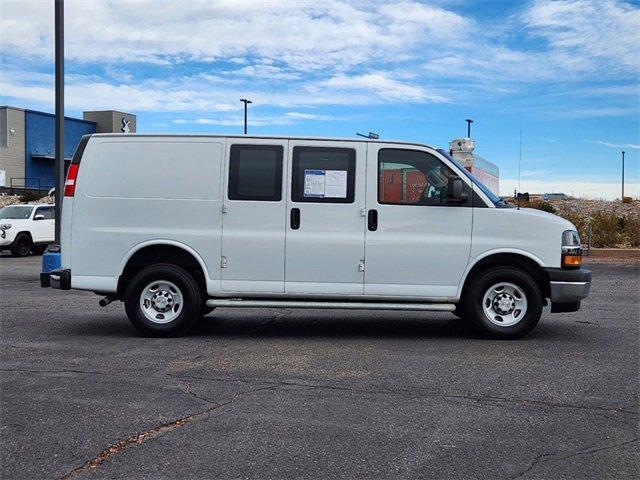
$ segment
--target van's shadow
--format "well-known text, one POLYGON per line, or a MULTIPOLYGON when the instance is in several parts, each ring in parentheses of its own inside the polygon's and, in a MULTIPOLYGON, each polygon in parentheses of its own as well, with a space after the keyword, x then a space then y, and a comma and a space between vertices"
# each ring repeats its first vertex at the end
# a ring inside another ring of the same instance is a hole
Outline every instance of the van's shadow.
MULTIPOLYGON (((485 338, 467 323, 449 314, 433 313, 374 311, 305 311, 292 309, 280 310, 225 310, 221 310, 199 320, 189 332, 180 338, 192 340, 215 337, 221 339, 245 338, 284 339, 343 339, 366 338, 395 339, 430 338, 479 339, 485 338)), ((114 337, 141 337, 123 316, 98 323, 84 323, 74 325, 66 332, 73 336, 114 337)), ((552 332, 536 331, 534 337, 552 335, 552 332)))

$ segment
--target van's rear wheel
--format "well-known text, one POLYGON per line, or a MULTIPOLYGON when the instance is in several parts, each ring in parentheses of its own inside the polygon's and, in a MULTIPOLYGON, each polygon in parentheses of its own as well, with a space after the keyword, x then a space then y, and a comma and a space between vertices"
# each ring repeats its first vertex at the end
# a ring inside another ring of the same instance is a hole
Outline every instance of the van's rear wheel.
POLYGON ((520 338, 529 333, 538 323, 542 314, 543 300, 540 290, 534 279, 526 273, 518 269, 510 267, 497 267, 488 270, 475 279, 466 297, 464 307, 465 317, 472 321, 483 332, 495 338, 511 339, 520 338))
POLYGON ((199 317, 202 303, 200 290, 194 278, 183 268, 169 264, 156 264, 143 269, 133 277, 126 290, 125 299, 125 308, 129 319, 136 328, 145 335, 156 336, 173 336, 187 331, 199 317))

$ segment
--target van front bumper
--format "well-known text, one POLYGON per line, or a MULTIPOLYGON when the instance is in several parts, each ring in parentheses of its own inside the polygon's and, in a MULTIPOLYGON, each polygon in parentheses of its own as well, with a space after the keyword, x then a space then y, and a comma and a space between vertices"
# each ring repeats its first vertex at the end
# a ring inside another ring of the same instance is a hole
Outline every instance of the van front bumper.
POLYGON ((71 271, 68 269, 64 269, 62 270, 54 270, 50 272, 42 273, 40 275, 40 279, 41 287, 49 287, 57 289, 66 290, 71 290, 71 271))
POLYGON ((583 268, 574 270, 552 269, 547 269, 550 280, 550 297, 552 305, 551 312, 553 313, 577 311, 580 307, 580 302, 589 295, 591 286, 591 271, 583 268))

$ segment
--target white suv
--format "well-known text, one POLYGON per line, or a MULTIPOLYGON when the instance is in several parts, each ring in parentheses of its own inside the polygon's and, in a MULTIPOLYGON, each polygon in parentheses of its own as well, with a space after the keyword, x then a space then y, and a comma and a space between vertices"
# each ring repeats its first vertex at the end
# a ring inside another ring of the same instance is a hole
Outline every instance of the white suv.
POLYGON ((22 204, 20 205, 11 205, 0 209, 0 250, 9 249, 13 256, 22 257, 29 255, 29 253, 42 254, 49 243, 54 242, 55 228, 55 205, 28 205, 22 204))

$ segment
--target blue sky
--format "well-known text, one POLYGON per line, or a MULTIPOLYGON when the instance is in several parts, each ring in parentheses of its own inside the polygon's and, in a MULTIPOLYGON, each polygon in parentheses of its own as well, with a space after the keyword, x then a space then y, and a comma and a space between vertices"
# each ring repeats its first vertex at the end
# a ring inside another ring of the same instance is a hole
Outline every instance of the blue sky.
MULTIPOLYGON (((307 2, 192 1, 118 2, 66 1, 66 113, 79 116, 83 110, 118 109, 138 114, 138 132, 242 132, 242 105, 237 99, 250 97, 250 134, 352 136, 357 132, 377 131, 384 138, 417 141, 440 146, 467 132, 464 119, 471 116, 478 153, 501 167, 501 193, 509 193, 517 183, 518 135, 523 130, 522 191, 562 191, 590 197, 614 198, 620 195, 620 150, 626 150, 626 193, 638 197, 640 180, 640 4, 635 1, 402 1, 376 2, 335 0, 307 2)), ((0 2, 0 104, 53 111, 53 1, 0 2)))

